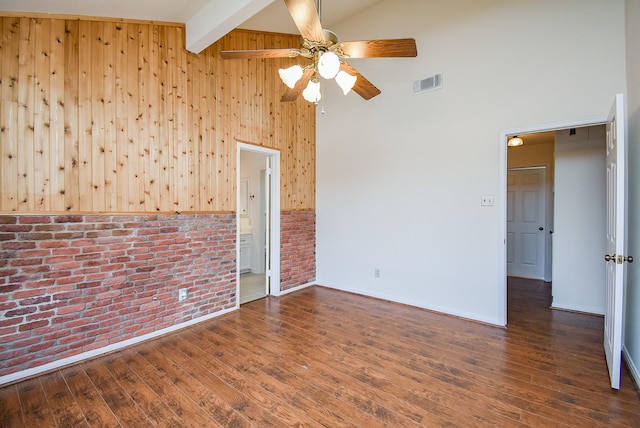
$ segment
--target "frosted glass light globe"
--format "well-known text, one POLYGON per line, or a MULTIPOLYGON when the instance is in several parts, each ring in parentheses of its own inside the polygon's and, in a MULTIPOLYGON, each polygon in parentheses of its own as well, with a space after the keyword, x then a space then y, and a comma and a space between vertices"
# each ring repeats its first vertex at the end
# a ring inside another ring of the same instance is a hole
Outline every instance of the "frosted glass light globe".
POLYGON ((347 95, 354 86, 358 76, 353 76, 342 70, 336 75, 335 79, 338 84, 343 91, 344 95, 347 95))
POLYGON ((340 68, 340 62, 339 58, 334 52, 329 51, 323 53, 320 57, 318 61, 318 71, 321 76, 326 79, 330 79, 334 78, 337 74, 340 68))
POLYGON ((303 74, 303 68, 299 65, 295 65, 285 69, 279 69, 279 75, 282 80, 284 84, 290 88, 294 88, 297 81, 301 78, 303 74))
POLYGON ((320 84, 319 82, 311 80, 303 91, 302 94, 305 100, 309 102, 316 103, 321 100, 320 84))

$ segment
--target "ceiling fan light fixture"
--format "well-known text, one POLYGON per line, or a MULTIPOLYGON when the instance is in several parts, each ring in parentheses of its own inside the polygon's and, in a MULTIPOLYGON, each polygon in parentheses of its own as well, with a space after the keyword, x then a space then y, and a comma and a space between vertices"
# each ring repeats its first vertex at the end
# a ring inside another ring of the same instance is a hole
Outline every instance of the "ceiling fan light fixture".
POLYGON ((310 80, 307 86, 302 93, 304 99, 309 102, 316 103, 320 101, 321 97, 320 84, 318 81, 310 80))
POLYGON ((348 94, 355 84, 357 77, 349 74, 343 70, 338 72, 335 78, 335 80, 342 90, 345 96, 348 94))
POLYGON ((340 69, 340 59, 334 52, 328 51, 321 54, 318 63, 318 71, 321 76, 326 79, 331 79, 335 77, 338 73, 340 69))
POLYGON ((279 69, 279 75, 285 85, 292 89, 294 88, 296 84, 303 74, 303 68, 299 65, 295 65, 285 69, 279 69))
POLYGON ((521 138, 516 135, 508 139, 507 146, 512 147, 519 146, 523 145, 523 141, 522 138, 521 138))

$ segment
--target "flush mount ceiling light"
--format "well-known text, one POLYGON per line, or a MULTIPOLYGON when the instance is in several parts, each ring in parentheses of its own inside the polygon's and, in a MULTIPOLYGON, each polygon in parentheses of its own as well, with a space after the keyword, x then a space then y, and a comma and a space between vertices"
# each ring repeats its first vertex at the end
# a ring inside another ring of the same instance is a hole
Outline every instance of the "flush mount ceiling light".
POLYGON ((302 37, 300 48, 263 49, 259 50, 238 50, 220 51, 222 59, 258 59, 303 57, 312 61, 307 65, 297 65, 279 70, 279 75, 288 88, 282 96, 281 101, 295 101, 301 93, 307 101, 318 102, 321 96, 319 77, 329 80, 334 79, 345 95, 352 90, 366 100, 376 96, 382 92, 345 61, 351 58, 417 57, 416 44, 414 38, 353 41, 340 42, 336 34, 331 31, 322 28, 320 20, 322 0, 317 0, 317 11, 315 0, 283 0, 302 37))
POLYGON ((510 147, 520 146, 523 145, 523 141, 522 138, 521 138, 516 135, 515 135, 508 140, 507 145, 510 147))

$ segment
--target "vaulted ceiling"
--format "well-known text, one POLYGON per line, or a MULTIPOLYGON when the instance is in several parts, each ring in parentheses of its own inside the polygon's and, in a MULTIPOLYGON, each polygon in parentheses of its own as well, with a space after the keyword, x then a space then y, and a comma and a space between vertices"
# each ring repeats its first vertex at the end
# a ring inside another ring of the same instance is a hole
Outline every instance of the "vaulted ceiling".
MULTIPOLYGON (((186 49, 198 53, 236 27, 264 31, 294 34, 299 34, 288 12, 283 0, 159 0, 57 0, 53 1, 31 0, 0 0, 0 11, 40 13, 149 20, 154 21, 180 22, 186 24, 186 49)), ((347 2, 338 0, 324 0, 321 4, 321 19, 324 27, 328 28, 372 6, 382 0, 351 0, 347 2)))

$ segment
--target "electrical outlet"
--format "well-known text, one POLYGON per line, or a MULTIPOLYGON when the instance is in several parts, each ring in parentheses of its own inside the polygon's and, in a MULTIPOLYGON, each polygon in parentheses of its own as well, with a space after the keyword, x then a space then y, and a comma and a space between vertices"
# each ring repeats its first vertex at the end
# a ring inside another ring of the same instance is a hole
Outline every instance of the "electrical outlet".
POLYGON ((376 267, 374 270, 374 277, 376 278, 380 278, 381 272, 380 268, 376 267))
POLYGON ((179 300, 180 302, 186 300, 188 297, 188 289, 184 288, 180 289, 179 290, 179 300))

